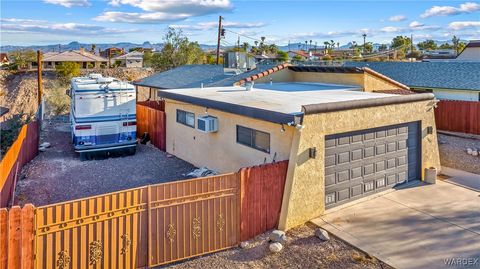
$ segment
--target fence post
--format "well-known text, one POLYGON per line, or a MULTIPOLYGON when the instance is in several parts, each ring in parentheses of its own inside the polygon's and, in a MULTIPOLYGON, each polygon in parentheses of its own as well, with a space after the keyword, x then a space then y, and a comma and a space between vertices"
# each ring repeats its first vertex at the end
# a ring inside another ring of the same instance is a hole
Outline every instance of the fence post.
POLYGON ((34 262, 34 213, 35 209, 32 204, 27 204, 22 208, 21 217, 21 269, 33 269, 34 262))
POLYGON ((8 212, 6 208, 1 208, 0 211, 0 269, 7 269, 8 255, 8 212))

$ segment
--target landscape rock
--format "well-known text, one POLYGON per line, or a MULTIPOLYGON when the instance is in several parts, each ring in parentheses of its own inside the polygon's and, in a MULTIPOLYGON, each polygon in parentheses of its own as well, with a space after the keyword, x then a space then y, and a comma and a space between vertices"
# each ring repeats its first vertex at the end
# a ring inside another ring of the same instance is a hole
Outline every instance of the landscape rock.
POLYGON ((471 155, 473 150, 471 148, 467 148, 467 154, 471 155))
POLYGON ((274 230, 269 236, 269 241, 274 242, 282 243, 282 244, 286 242, 287 238, 285 232, 280 230, 274 230))
POLYGON ((240 247, 243 249, 247 249, 250 248, 250 243, 248 241, 244 241, 240 243, 240 247))
POLYGON ((480 153, 476 150, 472 151, 472 154, 470 155, 474 156, 478 156, 479 154, 480 153))
POLYGON ((40 144, 40 147, 49 148, 51 145, 52 144, 48 142, 44 142, 40 144))
POLYGON ((278 253, 282 251, 283 249, 283 245, 280 243, 276 242, 269 244, 269 250, 274 253, 278 253))
POLYGON ((320 239, 323 241, 327 241, 331 239, 330 238, 328 232, 326 230, 319 228, 315 231, 315 235, 320 239))

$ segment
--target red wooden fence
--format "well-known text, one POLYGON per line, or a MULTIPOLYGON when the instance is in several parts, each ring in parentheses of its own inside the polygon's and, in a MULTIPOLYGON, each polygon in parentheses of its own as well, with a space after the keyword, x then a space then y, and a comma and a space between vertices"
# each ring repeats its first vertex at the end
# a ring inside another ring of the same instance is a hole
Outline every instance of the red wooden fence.
POLYGON ((241 235, 240 237, 242 241, 250 239, 266 231, 277 227, 279 219, 287 170, 288 165, 288 161, 283 161, 276 163, 244 168, 240 169, 241 187, 241 235))
POLYGON ((438 106, 435 110, 435 118, 437 129, 441 130, 474 134, 480 134, 480 102, 464 101, 445 100, 441 100, 438 104, 438 106))
POLYGON ((15 206, 8 210, 5 208, 0 208, 0 269, 12 268, 33 269, 34 265, 34 214, 35 207, 31 204, 27 204, 22 208, 15 206))
POLYGON ((146 131, 149 135, 153 145, 161 150, 166 151, 166 116, 164 111, 164 103, 155 101, 148 101, 146 102, 141 102, 137 103, 136 109, 137 121, 137 137, 141 137, 146 131))
POLYGON ((38 141, 39 137, 38 132, 38 122, 36 121, 23 126, 16 140, 12 145, 3 158, 0 164, 0 207, 6 207, 12 197, 13 190, 19 173, 20 173, 23 166, 35 157, 38 153, 38 141))

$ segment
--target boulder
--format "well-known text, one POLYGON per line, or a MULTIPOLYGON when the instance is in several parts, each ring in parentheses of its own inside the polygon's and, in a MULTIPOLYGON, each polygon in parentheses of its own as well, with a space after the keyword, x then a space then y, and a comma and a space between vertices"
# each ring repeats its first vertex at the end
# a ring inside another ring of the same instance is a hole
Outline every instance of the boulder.
POLYGON ((473 150, 471 148, 467 148, 467 154, 471 155, 473 150))
POLYGON ((48 148, 52 145, 48 142, 44 142, 40 144, 40 147, 48 148))
POLYGON ((327 241, 331 239, 330 238, 328 232, 326 230, 319 228, 315 231, 315 235, 320 239, 323 241, 327 241))
POLYGON ((269 244, 269 250, 273 253, 278 253, 282 251, 283 247, 284 246, 280 243, 276 242, 269 244))
POLYGON ((474 156, 478 156, 479 154, 480 153, 476 150, 473 150, 471 155, 474 156))
POLYGON ((285 232, 280 230, 275 230, 271 232, 269 236, 269 241, 272 242, 285 243, 287 239, 285 232))
POLYGON ((244 241, 240 243, 240 247, 243 249, 247 249, 250 248, 250 243, 248 241, 244 241))

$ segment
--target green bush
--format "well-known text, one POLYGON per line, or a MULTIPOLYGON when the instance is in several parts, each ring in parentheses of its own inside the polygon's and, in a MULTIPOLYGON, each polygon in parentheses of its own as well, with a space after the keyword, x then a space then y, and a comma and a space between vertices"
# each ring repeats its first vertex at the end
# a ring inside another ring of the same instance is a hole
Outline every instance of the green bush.
POLYGON ((78 63, 72 62, 62 62, 62 63, 56 66, 55 65, 56 72, 58 76, 62 83, 68 83, 70 80, 72 78, 80 75, 80 66, 78 63))

